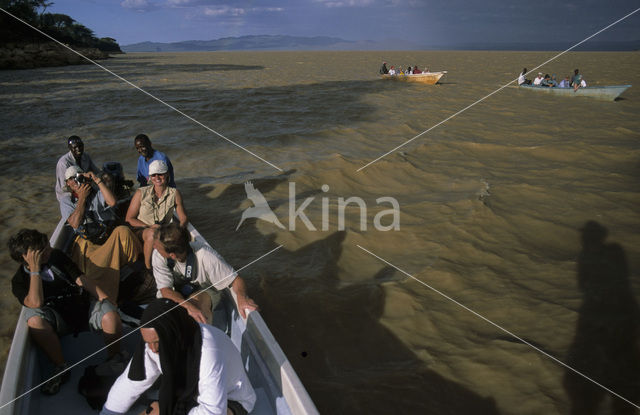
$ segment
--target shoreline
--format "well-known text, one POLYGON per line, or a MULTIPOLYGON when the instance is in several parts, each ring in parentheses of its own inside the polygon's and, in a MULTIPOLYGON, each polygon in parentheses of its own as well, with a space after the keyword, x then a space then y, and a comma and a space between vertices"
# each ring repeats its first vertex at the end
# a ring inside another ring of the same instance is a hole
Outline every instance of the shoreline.
MULTIPOLYGON (((43 67, 51 67, 73 65, 86 64, 90 64, 86 59, 54 42, 42 42, 44 43, 8 44, 0 46, 0 70, 23 69, 31 69, 43 67)), ((73 49, 90 59, 95 60, 108 59, 111 53, 122 53, 120 52, 108 52, 102 51, 96 48, 75 48, 73 49)))

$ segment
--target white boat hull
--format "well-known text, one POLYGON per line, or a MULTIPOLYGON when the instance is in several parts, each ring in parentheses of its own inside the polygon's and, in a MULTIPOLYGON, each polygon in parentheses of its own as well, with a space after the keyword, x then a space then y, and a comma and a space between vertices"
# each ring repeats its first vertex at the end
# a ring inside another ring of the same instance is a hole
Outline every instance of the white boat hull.
POLYGON ((439 72, 426 72, 419 74, 397 75, 381 75, 382 79, 390 80, 394 80, 408 82, 414 82, 429 85, 433 85, 437 83, 448 71, 441 71, 439 72))
POLYGON ((601 100, 612 101, 614 100, 627 89, 631 87, 631 85, 608 86, 578 88, 575 92, 573 88, 544 87, 528 85, 520 85, 521 89, 548 93, 553 94, 570 97, 588 97, 601 100))

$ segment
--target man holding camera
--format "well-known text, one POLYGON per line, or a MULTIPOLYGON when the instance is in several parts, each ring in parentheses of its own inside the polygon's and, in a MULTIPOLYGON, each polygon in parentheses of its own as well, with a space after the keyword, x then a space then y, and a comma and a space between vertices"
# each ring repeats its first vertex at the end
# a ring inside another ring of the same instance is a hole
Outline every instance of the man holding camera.
POLYGON ((64 178, 67 191, 60 201, 60 208, 62 216, 73 229, 77 235, 74 241, 71 257, 85 275, 93 280, 98 288, 104 292, 106 299, 117 305, 118 292, 120 277, 120 269, 124 266, 137 260, 142 251, 141 243, 127 226, 118 226, 113 228, 116 219, 112 209, 116 204, 116 199, 113 194, 102 180, 92 172, 85 173, 76 166, 70 166, 65 170, 64 178))
POLYGON ((56 171, 56 178, 55 193, 59 202, 64 195, 65 180, 64 173, 68 167, 75 165, 86 171, 90 171, 97 174, 99 170, 88 154, 84 152, 84 145, 80 137, 73 135, 67 139, 67 141, 69 152, 61 157, 57 162, 56 171))

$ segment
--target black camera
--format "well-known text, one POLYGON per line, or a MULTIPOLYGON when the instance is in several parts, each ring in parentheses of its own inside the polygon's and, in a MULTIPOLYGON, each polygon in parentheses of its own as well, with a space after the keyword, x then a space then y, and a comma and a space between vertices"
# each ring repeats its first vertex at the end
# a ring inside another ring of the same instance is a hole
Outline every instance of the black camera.
POLYGON ((80 185, 82 184, 89 183, 90 181, 90 179, 83 175, 79 173, 78 173, 74 176, 74 180, 80 185))

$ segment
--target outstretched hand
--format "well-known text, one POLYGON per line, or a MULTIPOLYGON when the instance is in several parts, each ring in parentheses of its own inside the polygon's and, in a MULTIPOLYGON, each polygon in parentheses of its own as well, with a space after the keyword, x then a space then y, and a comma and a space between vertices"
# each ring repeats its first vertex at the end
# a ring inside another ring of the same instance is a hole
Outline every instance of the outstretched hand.
POLYGON ((186 309, 189 315, 195 320, 199 323, 208 324, 208 322, 206 318, 199 308, 196 306, 190 305, 192 306, 187 306, 186 309))
POLYGON ((253 311, 258 309, 258 305, 250 298, 247 296, 243 296, 237 295, 237 304, 238 310, 242 318, 245 319, 247 318, 246 310, 253 311))

